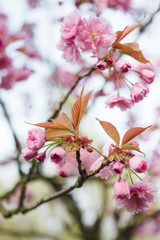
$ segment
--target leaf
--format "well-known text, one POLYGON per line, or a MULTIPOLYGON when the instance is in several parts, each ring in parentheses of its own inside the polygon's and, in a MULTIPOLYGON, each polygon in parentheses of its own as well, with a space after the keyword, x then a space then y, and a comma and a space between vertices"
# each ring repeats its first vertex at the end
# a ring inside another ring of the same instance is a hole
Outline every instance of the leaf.
POLYGON ((127 26, 123 29, 125 30, 119 31, 116 33, 117 35, 116 41, 114 42, 112 46, 115 47, 113 46, 114 44, 115 43, 120 41, 132 31, 140 25, 142 21, 139 22, 135 24, 130 26, 127 26))
POLYGON ((149 126, 145 128, 139 127, 132 128, 125 133, 122 140, 122 145, 123 145, 128 142, 130 141, 137 136, 143 132, 147 129, 151 127, 152 125, 149 126))
POLYGON ((117 42, 117 43, 114 44, 114 48, 116 48, 120 50, 118 51, 122 54, 125 54, 130 56, 139 61, 140 62, 144 63, 148 63, 149 61, 149 63, 151 62, 146 59, 145 58, 142 52, 139 48, 139 45, 136 43, 135 42, 131 43, 127 43, 123 44, 117 42))
POLYGON ((74 104, 71 111, 72 113, 72 118, 74 125, 76 129, 78 128, 83 115, 87 107, 88 103, 89 100, 92 94, 92 91, 91 91, 86 95, 83 97, 82 98, 84 88, 84 86, 81 92, 80 96, 76 102, 74 104))
POLYGON ((67 115, 64 112, 60 114, 58 118, 54 119, 51 119, 52 122, 46 122, 42 123, 34 124, 33 125, 49 129, 53 129, 58 131, 62 131, 69 134, 70 133, 74 134, 75 131, 73 126, 70 120, 67 115))
POLYGON ((118 132, 115 126, 110 123, 105 121, 101 121, 98 119, 96 120, 98 120, 105 131, 114 141, 117 145, 119 145, 120 139, 119 133, 118 132))
POLYGON ((121 149, 124 150, 134 150, 142 153, 140 150, 140 148, 138 146, 130 144, 126 145, 128 144, 123 144, 125 145, 122 145, 121 149))
POLYGON ((60 138, 66 136, 75 135, 68 130, 60 129, 48 129, 46 131, 45 130, 46 140, 52 140, 50 139, 60 138))

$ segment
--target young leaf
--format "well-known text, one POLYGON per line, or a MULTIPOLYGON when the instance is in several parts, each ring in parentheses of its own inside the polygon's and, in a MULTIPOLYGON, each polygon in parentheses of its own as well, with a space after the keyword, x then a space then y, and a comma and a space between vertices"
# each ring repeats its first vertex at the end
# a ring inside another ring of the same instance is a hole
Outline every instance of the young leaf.
POLYGON ((143 132, 147 129, 151 127, 152 125, 149 126, 145 128, 139 127, 132 128, 126 132, 124 136, 123 135, 122 144, 123 145, 130 141, 137 136, 143 132))
POLYGON ((115 126, 110 123, 105 121, 101 121, 98 119, 96 120, 98 120, 105 131, 114 141, 117 145, 119 145, 120 139, 119 133, 118 132, 115 126))
POLYGON ((122 44, 117 42, 117 43, 114 44, 114 48, 116 48, 120 50, 118 51, 122 54, 125 54, 130 56, 137 60, 138 61, 143 63, 147 63, 150 62, 146 59, 145 58, 142 52, 139 48, 139 45, 138 44, 134 42, 132 43, 128 43, 122 44))
POLYGON ((80 122, 85 111, 87 107, 88 103, 89 100, 92 94, 92 91, 88 93, 88 94, 83 97, 83 95, 82 97, 83 93, 84 87, 81 92, 80 96, 76 102, 74 104, 71 111, 72 115, 72 118, 75 128, 78 129, 80 122))
POLYGON ((120 41, 132 31, 140 25, 142 21, 139 22, 135 24, 130 26, 127 26, 123 29, 125 30, 119 31, 116 33, 117 35, 116 41, 114 42, 112 46, 114 47, 114 43, 115 43, 120 41))
POLYGON ((54 119, 50 119, 53 121, 51 122, 47 122, 43 123, 33 124, 33 125, 45 128, 50 129, 64 130, 70 132, 70 133, 74 133, 74 129, 72 124, 70 120, 67 115, 64 112, 60 114, 58 118, 54 119))
POLYGON ((66 129, 67 130, 63 129, 48 129, 45 131, 46 139, 46 140, 50 140, 52 139, 59 138, 72 135, 73 136, 74 134, 70 132, 70 131, 66 129))

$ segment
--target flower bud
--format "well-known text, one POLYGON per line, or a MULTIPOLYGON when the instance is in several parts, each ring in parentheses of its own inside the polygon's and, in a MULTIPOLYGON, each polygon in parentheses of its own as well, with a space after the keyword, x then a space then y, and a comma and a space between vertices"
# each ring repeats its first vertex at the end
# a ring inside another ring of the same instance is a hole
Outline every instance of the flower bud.
POLYGON ((34 128, 28 131, 28 137, 26 141, 26 145, 29 149, 33 151, 37 151, 44 145, 45 141, 45 134, 43 130, 39 128, 34 128))
POLYGON ((155 75, 156 74, 152 71, 148 69, 143 69, 141 72, 140 78, 141 77, 146 83, 150 84, 154 81, 155 75))
POLYGON ((35 151, 33 151, 28 148, 24 148, 23 150, 22 148, 21 154, 24 160, 28 161, 33 158, 37 155, 37 152, 35 151))
POLYGON ((125 180, 121 179, 117 180, 114 184, 114 197, 121 199, 123 199, 128 196, 129 196, 129 192, 130 193, 128 184, 125 180))
POLYGON ((124 73, 128 72, 129 68, 131 68, 131 65, 128 61, 122 60, 121 59, 119 60, 115 63, 115 68, 117 72, 124 73))
POLYGON ((104 70, 106 69, 107 65, 107 63, 103 61, 99 61, 96 66, 97 66, 98 69, 103 71, 104 70))
POLYGON ((132 99, 134 102, 138 102, 144 98, 142 97, 145 97, 148 92, 149 94, 149 89, 145 84, 139 83, 138 82, 134 84, 131 91, 131 95, 132 99))
POLYGON ((146 171, 147 167, 147 163, 146 159, 140 156, 135 156, 131 158, 130 158, 129 162, 129 166, 135 171, 139 173, 142 173, 146 171))
POLYGON ((116 174, 122 174, 123 170, 125 166, 123 163, 118 162, 114 162, 112 169, 116 174))
POLYGON ((66 153, 65 149, 61 147, 57 147, 53 149, 50 153, 50 158, 51 162, 54 162, 55 164, 59 164, 63 159, 66 153))
POLYGON ((40 162, 44 162, 44 161, 46 157, 46 156, 45 152, 44 152, 37 154, 36 159, 40 161, 40 162))

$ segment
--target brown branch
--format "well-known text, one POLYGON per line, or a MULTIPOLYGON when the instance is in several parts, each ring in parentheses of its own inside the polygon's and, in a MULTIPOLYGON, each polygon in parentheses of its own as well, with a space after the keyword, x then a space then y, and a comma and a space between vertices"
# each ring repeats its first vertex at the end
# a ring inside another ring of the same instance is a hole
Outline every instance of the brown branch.
POLYGON ((42 233, 33 231, 27 232, 29 231, 22 231, 24 232, 17 231, 10 229, 1 229, 0 233, 0 237, 2 235, 10 235, 14 237, 31 237, 31 238, 35 237, 39 239, 43 239, 45 238, 53 240, 53 239, 55 240, 59 240, 61 239, 56 237, 56 236, 46 233, 42 233))
POLYGON ((148 20, 146 24, 142 25, 139 30, 140 33, 144 32, 146 29, 152 22, 157 13, 160 11, 160 6, 151 16, 149 20, 148 20))
POLYGON ((51 119, 53 119, 57 117, 63 106, 67 100, 70 95, 76 87, 80 81, 82 79, 88 76, 90 76, 93 71, 97 69, 93 66, 88 73, 82 76, 79 76, 74 84, 70 89, 64 98, 60 103, 58 107, 50 118, 51 119))

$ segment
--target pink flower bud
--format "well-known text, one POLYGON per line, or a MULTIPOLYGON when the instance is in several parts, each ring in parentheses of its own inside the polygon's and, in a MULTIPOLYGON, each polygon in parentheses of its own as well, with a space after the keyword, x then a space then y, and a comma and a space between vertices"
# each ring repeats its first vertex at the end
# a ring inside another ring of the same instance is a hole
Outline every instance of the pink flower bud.
POLYGON ((138 102, 144 98, 142 97, 145 97, 148 92, 149 94, 149 88, 145 85, 141 83, 135 83, 132 88, 131 93, 132 100, 135 102, 138 102))
POLYGON ((122 60, 121 59, 119 60, 115 63, 115 68, 117 72, 124 73, 128 72, 129 68, 131 68, 131 65, 128 61, 122 60))
POLYGON ((39 128, 34 128, 28 131, 28 137, 26 141, 26 144, 29 149, 33 151, 37 151, 38 150, 44 145, 45 141, 45 134, 43 130, 39 128))
POLYGON ((44 161, 46 157, 46 156, 45 152, 44 152, 37 154, 36 159, 40 161, 40 162, 44 162, 44 161))
POLYGON ((113 59, 112 58, 108 58, 107 60, 107 64, 110 66, 112 66, 113 62, 113 59))
POLYGON ((107 63, 103 61, 99 61, 96 66, 97 66, 98 69, 103 71, 104 70, 106 69, 107 65, 107 63))
POLYGON ((50 158, 51 162, 54 162, 55 164, 59 164, 63 159, 66 153, 65 149, 61 147, 57 147, 53 149, 50 153, 50 158))
POLYGON ((142 173, 146 171, 147 167, 147 163, 146 159, 140 156, 135 156, 131 158, 130 158, 129 162, 129 166, 135 171, 139 173, 142 173))
POLYGON ((60 162, 62 163, 58 164, 57 171, 58 176, 63 177, 64 178, 69 176, 70 174, 70 167, 68 162, 63 163, 65 162, 60 162))
POLYGON ((116 174, 122 174, 123 170, 125 166, 123 163, 118 162, 114 162, 112 169, 116 174))
POLYGON ((129 196, 130 191, 129 188, 128 184, 125 180, 121 179, 117 180, 114 184, 114 197, 116 198, 123 199, 128 196, 129 196))
POLYGON ((140 78, 141 77, 146 83, 150 84, 154 81, 155 75, 156 74, 152 71, 148 69, 143 69, 141 72, 140 78))
POLYGON ((22 148, 21 154, 24 160, 28 161, 33 158, 37 155, 37 152, 35 151, 33 151, 28 148, 24 148, 23 150, 22 148))

